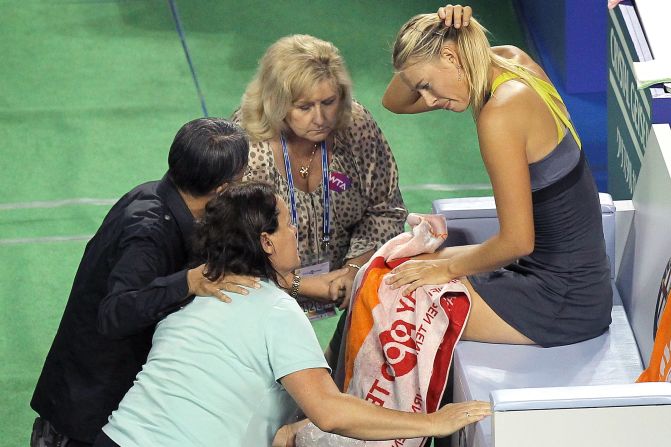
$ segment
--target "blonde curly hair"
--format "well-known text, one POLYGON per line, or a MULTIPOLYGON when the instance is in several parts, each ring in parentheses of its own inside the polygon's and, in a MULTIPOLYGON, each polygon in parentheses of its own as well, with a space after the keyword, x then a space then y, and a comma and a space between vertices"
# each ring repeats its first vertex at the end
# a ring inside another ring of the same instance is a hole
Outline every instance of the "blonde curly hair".
POLYGON ((301 96, 309 92, 322 81, 331 81, 339 94, 339 107, 334 131, 342 130, 350 124, 352 112, 352 83, 344 61, 338 49, 331 43, 309 35, 291 35, 282 38, 270 46, 260 61, 256 75, 247 87, 242 99, 240 114, 241 123, 252 141, 261 141, 273 138, 287 129, 284 119, 295 101, 301 96))

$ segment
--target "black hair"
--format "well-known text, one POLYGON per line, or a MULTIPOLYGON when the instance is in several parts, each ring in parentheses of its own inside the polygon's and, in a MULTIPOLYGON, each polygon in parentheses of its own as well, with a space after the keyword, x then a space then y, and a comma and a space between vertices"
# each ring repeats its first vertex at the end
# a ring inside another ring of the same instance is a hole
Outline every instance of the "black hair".
POLYGON ((180 190, 194 196, 201 197, 207 195, 224 183, 230 182, 245 169, 248 161, 249 145, 247 136, 244 130, 236 124, 227 120, 219 118, 200 118, 191 121, 182 126, 176 135, 170 149, 168 159, 168 176, 180 190))
POLYGON ((206 263, 205 276, 212 281, 226 273, 264 277, 277 282, 277 274, 261 244, 261 233, 273 234, 279 227, 278 216, 277 198, 273 187, 267 183, 251 181, 230 184, 216 197, 207 204, 204 216, 197 225, 193 245, 193 252, 197 263, 206 263))

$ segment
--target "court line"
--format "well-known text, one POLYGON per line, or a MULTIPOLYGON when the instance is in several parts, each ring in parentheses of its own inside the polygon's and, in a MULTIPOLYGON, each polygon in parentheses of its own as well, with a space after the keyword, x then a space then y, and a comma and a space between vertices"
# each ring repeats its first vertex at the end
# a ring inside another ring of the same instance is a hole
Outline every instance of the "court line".
MULTIPOLYGON (((24 209, 49 209, 68 206, 111 206, 116 203, 118 199, 73 198, 72 198, 68 199, 49 201, 40 201, 9 203, 0 204, 0 211, 6 211, 24 209)), ((482 183, 468 184, 450 184, 428 183, 426 184, 418 184, 404 185, 400 186, 401 191, 438 191, 447 192, 470 191, 491 191, 491 185, 482 183)), ((36 244, 45 243, 87 241, 94 235, 90 235, 56 236, 0 239, 0 245, 36 244)))
POLYGON ((93 234, 89 235, 63 236, 48 236, 44 237, 24 238, 0 239, 0 246, 5 245, 32 244, 39 243, 67 242, 80 241, 87 241, 93 237, 93 234))
MULTIPOLYGON (((75 198, 49 201, 37 201, 9 203, 0 203, 0 211, 5 211, 21 209, 47 209, 68 206, 90 205, 95 206, 110 206, 116 203, 119 199, 75 198)), ((428 183, 426 184, 413 184, 400 186, 401 191, 419 191, 423 190, 432 191, 440 191, 451 192, 462 191, 491 190, 491 185, 485 183, 463 184, 450 184, 428 183)))
POLYGON ((195 67, 193 63, 190 51, 188 47, 185 34, 180 15, 178 11, 177 5, 175 0, 168 0, 176 30, 181 42, 183 49, 195 86, 199 98, 202 111, 205 117, 209 116, 207 109, 204 95, 199 82, 195 67))
POLYGON ((50 201, 36 201, 26 202, 8 203, 0 204, 0 211, 23 209, 45 209, 56 208, 65 206, 78 205, 110 206, 116 203, 119 199, 106 199, 84 198, 73 198, 69 199, 66 199, 50 201))

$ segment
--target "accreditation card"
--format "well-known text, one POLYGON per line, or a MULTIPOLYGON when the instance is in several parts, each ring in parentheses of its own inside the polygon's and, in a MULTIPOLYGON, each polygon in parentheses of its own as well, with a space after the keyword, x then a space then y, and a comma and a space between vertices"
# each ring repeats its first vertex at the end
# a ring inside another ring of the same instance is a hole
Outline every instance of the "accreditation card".
MULTIPOLYGON (((304 311, 309 320, 317 320, 337 315, 336 314, 336 307, 334 303, 327 303, 310 299, 300 295, 295 299, 304 311)), ((321 274, 328 273, 330 265, 328 261, 304 267, 296 270, 296 274, 302 277, 306 277, 321 274)))

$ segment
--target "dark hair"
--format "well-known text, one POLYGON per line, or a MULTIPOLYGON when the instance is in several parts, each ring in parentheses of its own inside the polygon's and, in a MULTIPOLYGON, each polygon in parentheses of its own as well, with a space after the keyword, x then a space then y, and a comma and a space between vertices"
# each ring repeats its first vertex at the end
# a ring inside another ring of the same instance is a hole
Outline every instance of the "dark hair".
POLYGON ((204 216, 197 226, 194 239, 193 250, 197 263, 206 263, 205 276, 212 281, 226 273, 266 277, 277 283, 277 273, 271 264, 269 256, 262 248, 260 237, 262 232, 272 234, 278 229, 278 220, 277 198, 273 187, 267 183, 252 181, 230 184, 216 197, 207 204, 204 216))
POLYGON ((205 196, 224 183, 230 182, 245 169, 248 161, 249 145, 247 135, 241 127, 227 120, 219 118, 199 118, 185 124, 177 133, 171 146, 168 158, 168 176, 180 190, 195 196, 205 196))

